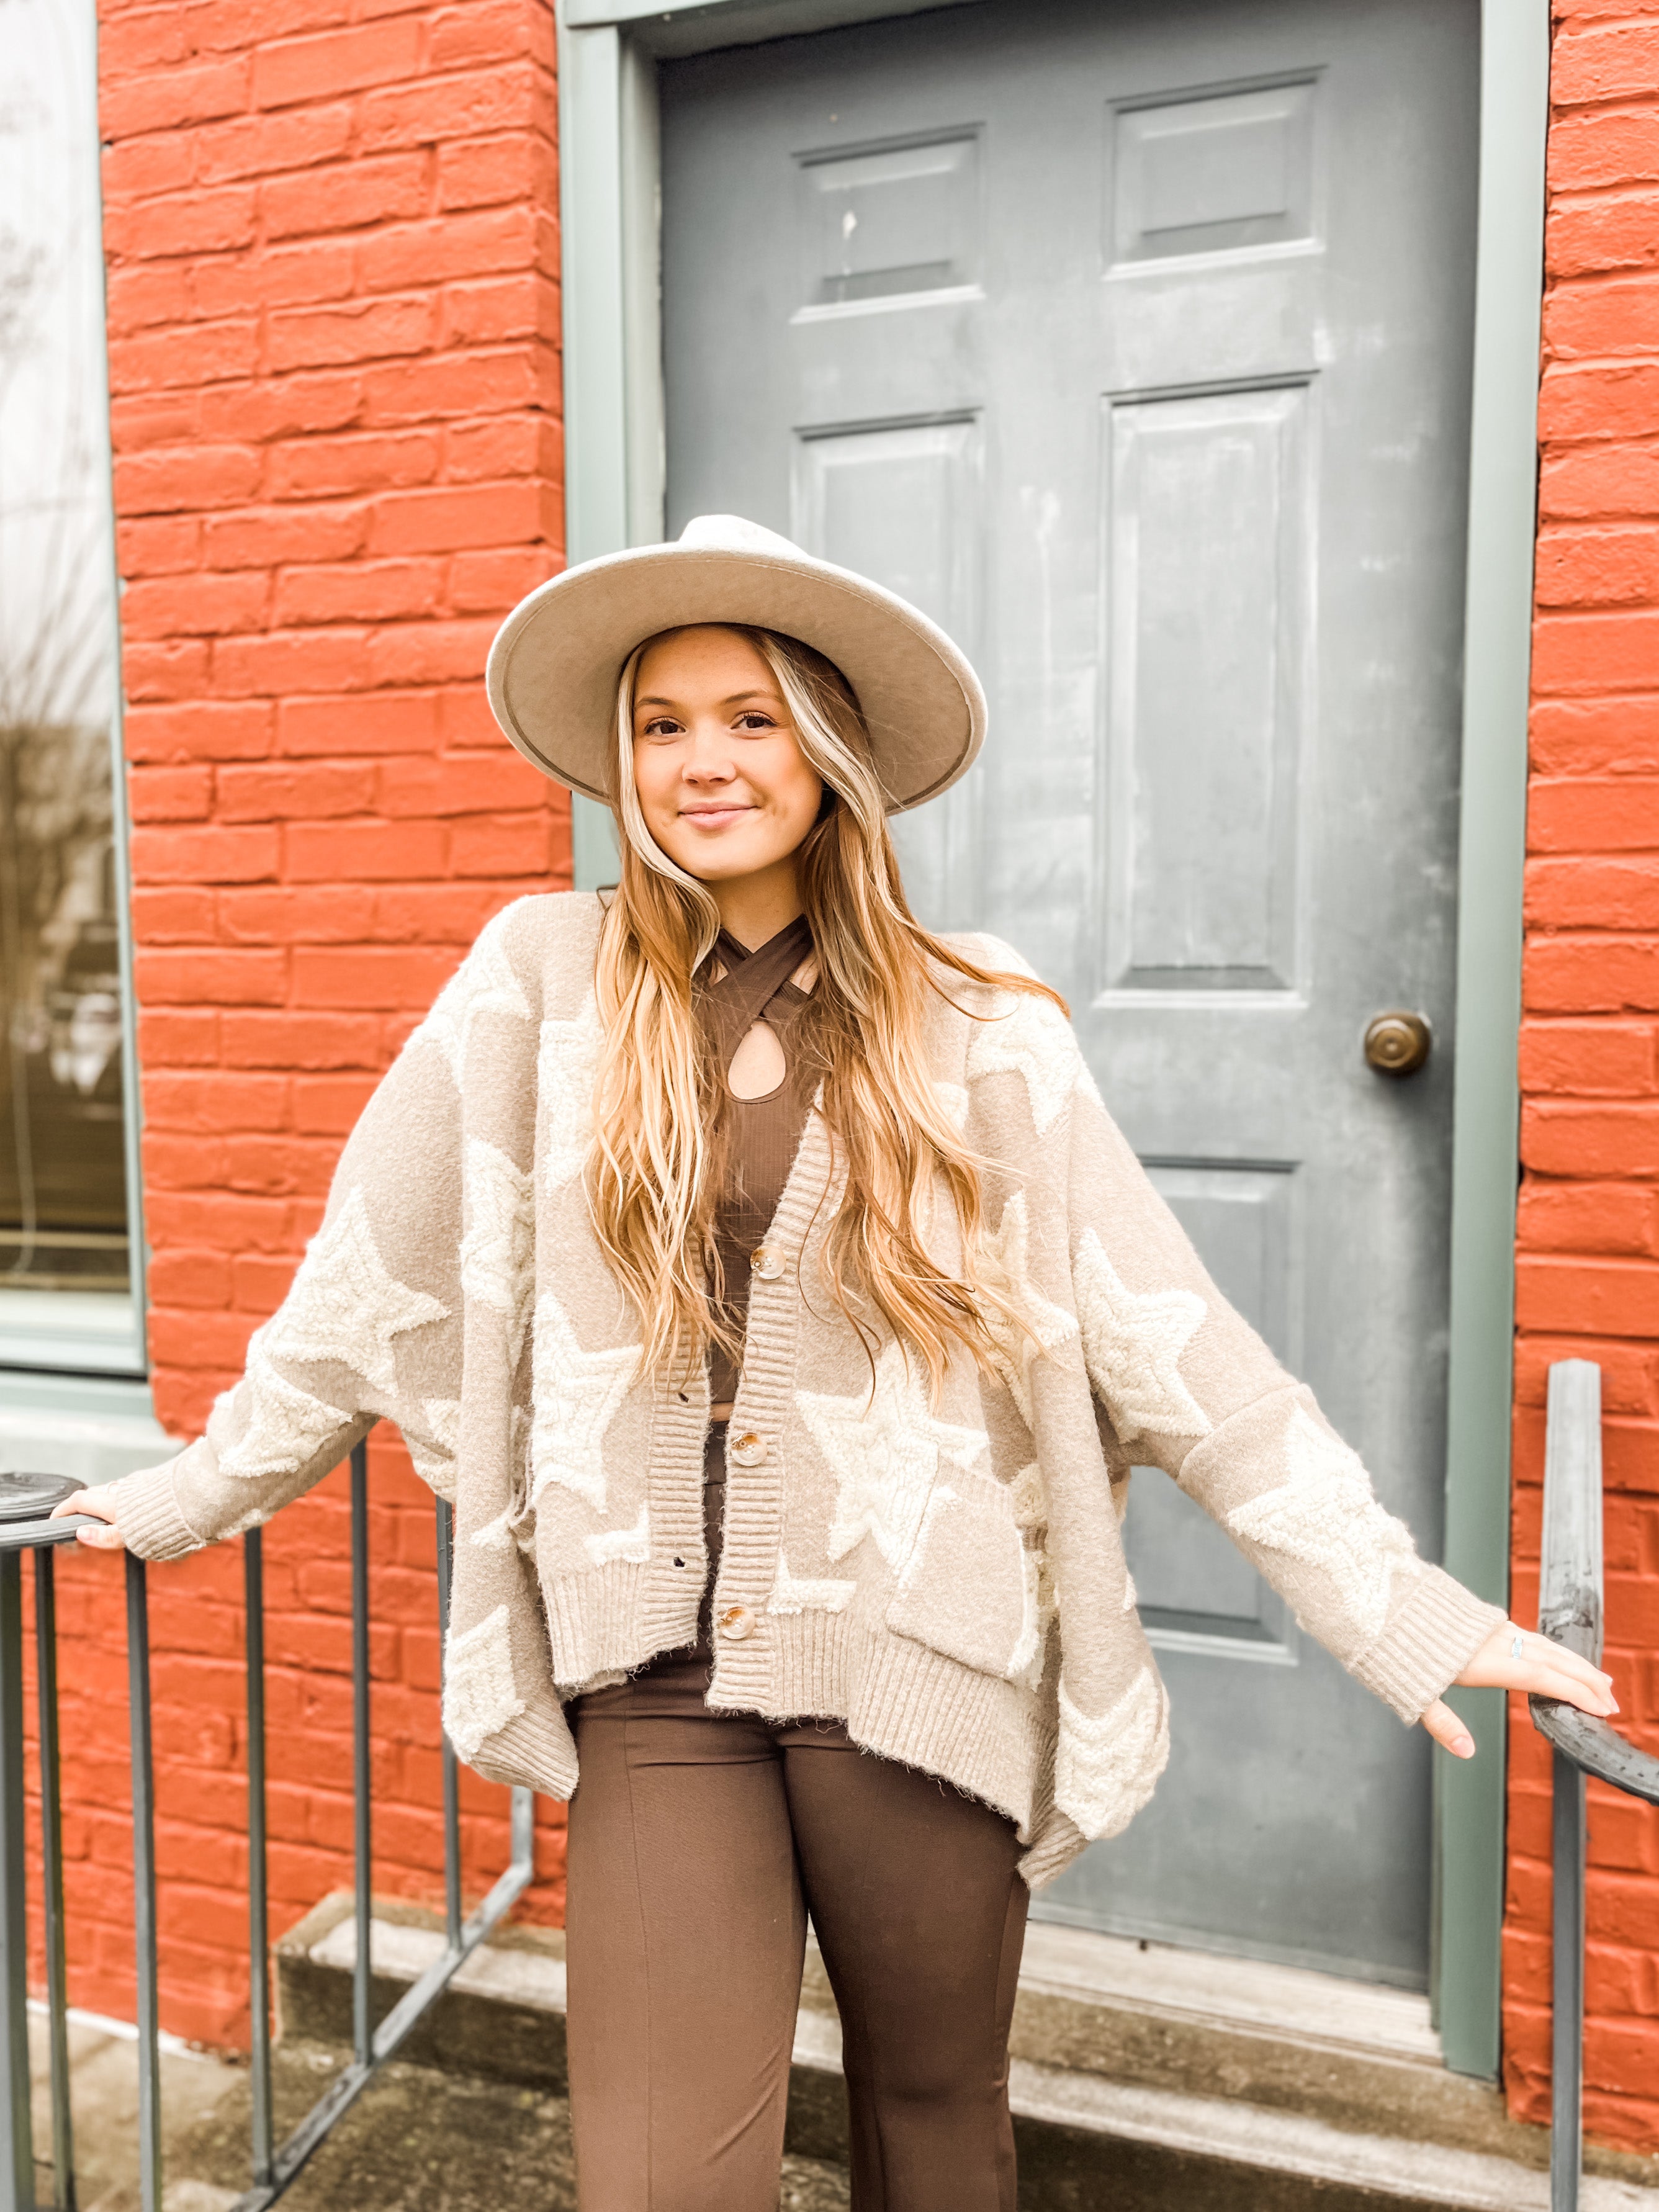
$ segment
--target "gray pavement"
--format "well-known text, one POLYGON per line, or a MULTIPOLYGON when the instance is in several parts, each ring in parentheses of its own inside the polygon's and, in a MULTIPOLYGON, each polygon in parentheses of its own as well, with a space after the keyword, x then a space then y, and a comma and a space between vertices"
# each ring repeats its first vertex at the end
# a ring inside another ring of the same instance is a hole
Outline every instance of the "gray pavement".
MULTIPOLYGON (((337 2127, 281 2203, 293 2212, 573 2212, 575 2203, 568 2108, 562 2098, 474 2077, 395 2062, 383 2071, 337 2127)), ((248 2183, 250 2076, 245 2066, 174 2048, 162 2055, 166 2212, 226 2212, 248 2183)), ((71 2074, 80 2212, 139 2212, 137 2151, 137 2043, 80 2018, 71 2022, 71 2074)), ((275 2090, 279 2134, 296 2124, 343 2062, 336 2048, 291 2042, 277 2048, 275 2090)), ((847 2212, 847 2174, 836 2166, 792 2158, 785 2161, 781 2212, 847 2212)), ((41 2038, 35 2049, 37 2196, 43 2207, 53 2203, 52 2171, 42 2157, 51 2142, 41 2038)))

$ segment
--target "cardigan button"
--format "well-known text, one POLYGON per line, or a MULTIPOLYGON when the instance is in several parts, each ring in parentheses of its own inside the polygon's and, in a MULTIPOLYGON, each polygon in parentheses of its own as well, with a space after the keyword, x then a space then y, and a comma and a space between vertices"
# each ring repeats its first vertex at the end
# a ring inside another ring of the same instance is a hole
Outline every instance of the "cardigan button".
POLYGON ((768 1457, 769 1447, 766 1439, 757 1432, 748 1431, 738 1437, 730 1446, 730 1457, 741 1468, 752 1468, 763 1464, 768 1457))
POLYGON ((750 1609, 741 1605, 728 1608, 721 1613, 719 1622, 720 1632, 723 1638, 735 1642, 745 1640, 752 1635, 756 1627, 755 1617, 750 1609))
POLYGON ((782 1254, 773 1246, 763 1244, 751 1255, 751 1265, 754 1274, 762 1280, 771 1281, 781 1276, 784 1271, 785 1262, 782 1254))

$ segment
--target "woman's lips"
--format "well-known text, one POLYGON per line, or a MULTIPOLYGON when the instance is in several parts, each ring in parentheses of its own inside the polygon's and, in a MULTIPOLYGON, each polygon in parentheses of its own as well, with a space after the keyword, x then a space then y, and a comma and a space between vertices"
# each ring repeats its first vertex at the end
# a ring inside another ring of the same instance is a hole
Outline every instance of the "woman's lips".
POLYGON ((717 830, 729 827, 756 810, 749 805, 733 805, 726 807, 683 810, 679 818, 701 830, 717 830))

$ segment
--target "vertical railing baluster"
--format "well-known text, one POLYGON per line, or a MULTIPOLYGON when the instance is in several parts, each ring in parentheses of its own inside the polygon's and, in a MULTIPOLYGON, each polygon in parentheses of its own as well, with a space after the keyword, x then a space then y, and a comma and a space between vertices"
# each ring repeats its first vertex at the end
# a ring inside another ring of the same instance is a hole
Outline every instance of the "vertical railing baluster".
POLYGON ((0 1555, 0 2212, 34 2212, 34 2191, 27 2002, 27 1922, 21 1583, 21 1555, 9 1551, 0 1555))
POLYGON ((1582 2085, 1587 1837, 1585 1776, 1559 1749, 1553 1751, 1553 1973, 1551 2212, 1577 2212, 1582 2160, 1582 2085))
POLYGON ((43 1545, 33 1553, 34 1571, 38 1722, 40 1773, 44 1928, 46 1970, 54 2207, 57 2212, 75 2212, 77 2203, 70 2094, 58 1679, 56 1662, 55 1583, 52 1549, 43 1545))
POLYGON ((262 1531, 255 1527, 244 1535, 247 1749, 252 2128, 252 2173, 256 2185, 269 2184, 273 2177, 274 2119, 272 2112, 269 1946, 266 1743, 262 1531))
MULTIPOLYGON (((458 1761, 446 1729, 441 1730, 441 1755, 447 1941, 452 1950, 459 1947, 463 1923, 462 1903, 458 1761)), ((447 1651, 453 1566, 453 1520, 449 1501, 439 1497, 435 1501, 438 1577, 438 1605, 441 1644, 441 1703, 447 1651)))
POLYGON ((161 2144, 153 1744, 151 1730, 150 1677, 145 1563, 129 1551, 125 1558, 132 1804, 139 2112, 139 2159, 142 2212, 161 2212, 161 2144))
POLYGON ((368 1545, 366 1443, 360 1443, 352 1449, 350 1483, 353 1708, 354 1820, 356 1955, 354 1973, 354 2042, 356 2062, 365 2067, 372 2061, 371 1974, 371 1771, 369 1691, 368 1545))

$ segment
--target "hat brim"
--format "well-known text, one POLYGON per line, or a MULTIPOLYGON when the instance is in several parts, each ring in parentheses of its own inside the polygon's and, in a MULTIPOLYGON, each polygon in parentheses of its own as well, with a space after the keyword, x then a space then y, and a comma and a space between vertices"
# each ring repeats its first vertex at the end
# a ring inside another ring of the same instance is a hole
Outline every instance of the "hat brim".
POLYGON ((600 801, 610 804, 618 681, 628 656, 644 639, 684 625, 726 623, 763 628, 800 640, 835 663, 857 694, 891 812, 912 807, 945 790, 968 770, 984 740, 985 696, 969 662, 945 633, 903 599, 863 578, 806 555, 669 544, 624 551, 571 568, 531 592, 503 623, 489 653, 486 682, 492 711, 511 743, 541 771, 600 801))

